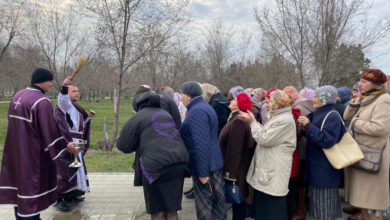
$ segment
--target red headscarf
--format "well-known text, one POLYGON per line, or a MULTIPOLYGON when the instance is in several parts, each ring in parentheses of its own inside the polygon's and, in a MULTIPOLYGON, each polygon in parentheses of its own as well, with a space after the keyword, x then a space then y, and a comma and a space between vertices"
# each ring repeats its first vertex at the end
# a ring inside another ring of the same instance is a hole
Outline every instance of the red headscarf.
POLYGON ((241 93, 239 94, 238 94, 236 98, 237 100, 237 104, 239 109, 242 111, 246 112, 251 109, 252 103, 251 99, 250 98, 246 93, 241 93))
POLYGON ((275 91, 277 90, 277 88, 273 88, 269 90, 268 90, 266 94, 266 98, 270 99, 270 94, 275 91))

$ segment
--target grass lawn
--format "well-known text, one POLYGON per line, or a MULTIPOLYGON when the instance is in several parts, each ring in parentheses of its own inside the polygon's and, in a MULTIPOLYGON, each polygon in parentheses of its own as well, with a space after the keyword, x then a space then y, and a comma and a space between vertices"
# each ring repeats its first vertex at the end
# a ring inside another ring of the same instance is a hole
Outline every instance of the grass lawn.
MULTIPOLYGON (((124 154, 115 149, 111 152, 98 151, 97 140, 103 140, 103 125, 104 117, 107 117, 108 121, 108 133, 110 137, 112 135, 113 121, 113 101, 109 99, 101 100, 98 103, 92 100, 90 106, 86 101, 82 100, 78 103, 87 110, 93 109, 97 114, 91 123, 90 151, 89 149, 85 159, 88 172, 125 172, 134 171, 131 167, 134 159, 134 155, 124 154)), ((2 159, 2 153, 8 122, 7 117, 8 109, 10 104, 5 102, 0 102, 0 163, 2 159)), ((119 130, 118 135, 124 123, 133 115, 131 106, 132 102, 132 99, 121 99, 121 105, 119 123, 119 130)), ((53 107, 55 107, 56 101, 54 98, 53 103, 53 107)))

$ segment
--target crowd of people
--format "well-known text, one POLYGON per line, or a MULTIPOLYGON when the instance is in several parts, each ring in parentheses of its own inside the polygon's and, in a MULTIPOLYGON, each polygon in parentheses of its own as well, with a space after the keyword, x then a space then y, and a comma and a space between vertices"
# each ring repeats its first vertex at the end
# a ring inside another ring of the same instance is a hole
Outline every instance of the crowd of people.
MULTIPOLYGON (((232 219, 239 220, 247 218, 270 220, 304 219, 308 216, 320 220, 331 220, 341 217, 342 211, 352 215, 348 219, 373 220, 389 214, 390 206, 389 176, 390 160, 389 140, 390 132, 390 98, 388 87, 388 78, 380 69, 368 69, 362 72, 360 81, 351 88, 326 85, 313 90, 305 87, 299 91, 293 86, 273 89, 232 87, 225 95, 214 85, 192 81, 183 82, 178 93, 166 85, 154 92, 148 85, 141 85, 135 93, 132 107, 135 114, 124 125, 116 142, 118 149, 125 153, 135 153, 134 170, 134 186, 143 186, 146 211, 150 214, 152 219, 178 219, 177 211, 181 210, 184 178, 188 177, 192 179, 197 218, 202 220, 227 219, 227 203, 232 203, 232 219), (338 144, 346 132, 350 133, 357 143, 377 149, 381 152, 380 167, 377 172, 369 172, 353 165, 339 170, 332 166, 324 152, 338 144), (341 209, 339 187, 344 187, 345 199, 351 206, 341 209)), ((14 205, 16 219, 39 219, 39 212, 53 204, 62 211, 69 210, 68 202, 80 202, 89 188, 85 163, 79 168, 68 168, 74 153, 83 164, 83 156, 88 148, 88 144, 81 153, 75 149, 79 141, 89 141, 89 124, 96 112, 87 113, 76 102, 78 98, 78 90, 69 78, 65 78, 58 100, 58 104, 54 116, 50 101, 44 94, 52 85, 53 76, 48 70, 38 69, 32 73, 31 86, 16 93, 11 101, 8 116, 9 122, 4 150, 0 180, 0 204, 14 205)))
POLYGON ((217 87, 210 84, 189 81, 182 84, 179 93, 166 86, 155 92, 146 85, 140 86, 135 96, 133 107, 135 114, 126 124, 117 142, 118 148, 126 153, 136 152, 136 158, 149 158, 150 161, 136 159, 134 166, 143 180, 148 177, 150 173, 157 172, 161 181, 144 181, 135 184, 143 185, 147 212, 152 215, 152 219, 177 219, 177 212, 181 207, 184 175, 192 177, 194 197, 198 219, 227 219, 226 202, 232 203, 233 220, 244 219, 248 217, 269 220, 303 219, 307 216, 320 220, 331 220, 341 217, 343 211, 350 214, 349 219, 380 219, 387 214, 390 207, 389 196, 389 152, 390 118, 387 76, 380 69, 367 69, 361 75, 361 80, 351 88, 326 85, 313 90, 306 88, 299 91, 292 85, 281 89, 274 88, 267 91, 263 88, 247 89, 237 86, 230 89, 225 97, 217 87), (358 143, 383 150, 380 171, 374 174, 351 166, 344 169, 337 169, 333 167, 324 153, 324 149, 330 149, 340 141, 346 132, 350 132, 358 143), (156 102, 159 96, 162 103, 169 99, 173 99, 180 113, 176 113, 156 102), (339 191, 340 186, 345 188, 345 199, 353 206, 342 209, 339 191), (174 122, 174 118, 181 116, 181 126, 174 122), (176 145, 172 143, 165 144, 166 140, 177 141, 176 145), (175 180, 168 177, 177 172, 175 180), (163 108, 165 113, 164 117, 159 113, 163 108), (188 167, 180 166, 187 163, 188 167))

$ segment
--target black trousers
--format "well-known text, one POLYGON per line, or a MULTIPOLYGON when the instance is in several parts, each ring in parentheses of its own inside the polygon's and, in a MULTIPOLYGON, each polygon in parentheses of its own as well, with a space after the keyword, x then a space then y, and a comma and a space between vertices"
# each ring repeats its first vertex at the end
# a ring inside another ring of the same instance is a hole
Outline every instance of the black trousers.
POLYGON ((243 203, 237 204, 233 204, 232 207, 233 220, 245 220, 246 214, 246 206, 244 201, 243 203))
POLYGON ((35 216, 25 217, 21 217, 18 215, 17 214, 17 207, 14 207, 14 211, 16 220, 41 220, 40 215, 41 214, 33 215, 35 216))

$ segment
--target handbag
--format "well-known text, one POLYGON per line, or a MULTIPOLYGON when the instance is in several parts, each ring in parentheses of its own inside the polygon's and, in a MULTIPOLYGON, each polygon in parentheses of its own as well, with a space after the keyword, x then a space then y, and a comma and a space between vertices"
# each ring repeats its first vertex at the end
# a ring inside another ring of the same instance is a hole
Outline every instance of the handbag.
POLYGON ((383 151, 386 145, 381 149, 376 148, 367 146, 362 144, 359 144, 359 146, 364 155, 364 158, 353 165, 354 168, 362 170, 371 173, 378 173, 381 167, 381 166, 383 151))
MULTIPOLYGON (((362 152, 363 152, 364 158, 353 165, 353 169, 354 168, 365 171, 371 173, 378 173, 381 167, 382 158, 383 152, 386 146, 386 143, 381 149, 361 144, 358 144, 362 152)), ((351 130, 353 133, 353 128, 352 130, 353 125, 351 125, 351 130)))
POLYGON ((336 169, 341 169, 352 165, 364 158, 362 151, 354 139, 349 133, 345 127, 345 123, 338 112, 330 111, 325 117, 322 123, 321 128, 321 132, 328 116, 333 112, 335 112, 340 118, 346 131, 340 141, 330 148, 327 149, 323 148, 323 150, 328 160, 332 166, 336 169))
POLYGON ((239 186, 236 185, 234 181, 232 184, 228 183, 225 183, 225 199, 226 203, 239 204, 243 202, 243 199, 241 191, 239 187, 239 186))

